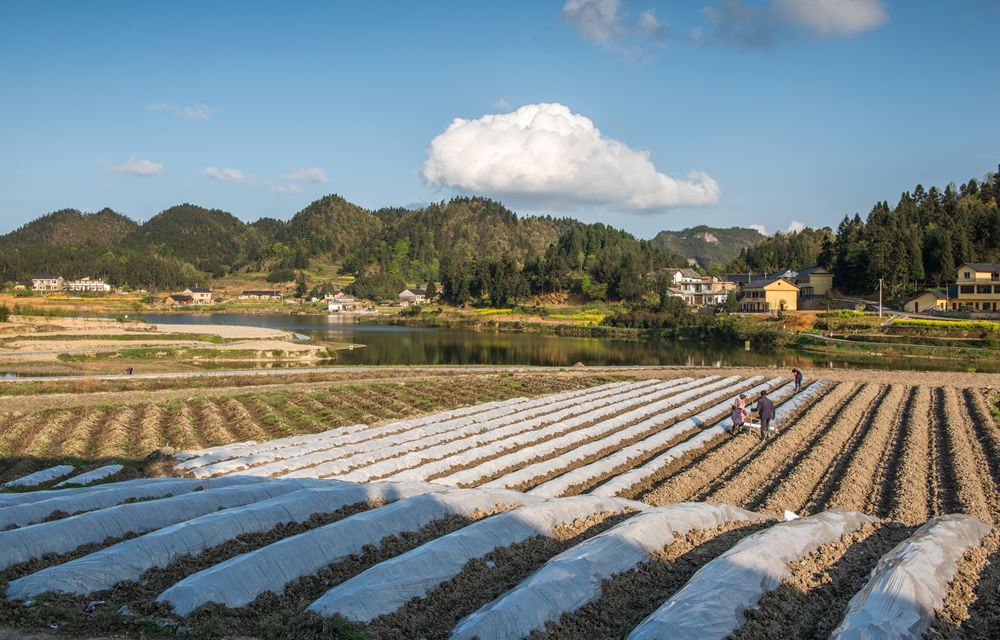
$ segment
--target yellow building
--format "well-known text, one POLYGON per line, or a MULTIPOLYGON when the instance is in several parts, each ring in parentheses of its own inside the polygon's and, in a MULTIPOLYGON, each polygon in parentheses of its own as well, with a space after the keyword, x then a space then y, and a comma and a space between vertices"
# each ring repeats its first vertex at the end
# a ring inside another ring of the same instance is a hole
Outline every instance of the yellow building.
POLYGON ((949 305, 950 310, 963 311, 980 311, 995 312, 1000 311, 1000 263, 964 263, 958 267, 956 284, 950 288, 949 305))
POLYGON ((919 313, 938 310, 943 311, 947 310, 947 296, 944 291, 936 290, 928 290, 916 296, 905 302, 903 310, 909 312, 919 313))
POLYGON ((752 281, 743 286, 743 297, 740 302, 740 311, 754 313, 774 311, 796 311, 799 292, 799 287, 785 278, 775 278, 772 279, 752 281))
POLYGON ((829 271, 821 267, 818 266, 798 271, 793 282, 799 287, 801 297, 814 297, 823 296, 832 289, 833 281, 833 274, 829 271))

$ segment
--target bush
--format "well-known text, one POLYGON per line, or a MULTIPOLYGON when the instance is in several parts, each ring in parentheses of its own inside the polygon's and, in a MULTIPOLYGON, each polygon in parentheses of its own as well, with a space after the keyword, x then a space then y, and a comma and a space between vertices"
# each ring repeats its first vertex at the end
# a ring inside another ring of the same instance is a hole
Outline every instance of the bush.
POLYGON ((959 321, 937 320, 915 319, 897 319, 894 324, 901 327, 907 327, 933 329, 973 331, 982 331, 995 332, 1000 331, 1000 323, 988 321, 959 321))
POLYGON ((0 322, 8 322, 10 315, 10 310, 6 304, 2 304, 0 307, 0 322))
POLYGON ((292 269, 282 268, 271 270, 271 272, 266 277, 267 282, 272 283, 282 283, 291 281, 295 279, 295 273, 292 269))

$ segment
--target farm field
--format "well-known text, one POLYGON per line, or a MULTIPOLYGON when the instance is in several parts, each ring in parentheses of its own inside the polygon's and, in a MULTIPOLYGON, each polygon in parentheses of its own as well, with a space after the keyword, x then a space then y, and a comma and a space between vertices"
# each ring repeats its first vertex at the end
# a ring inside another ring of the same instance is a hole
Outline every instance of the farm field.
POLYGON ((9 416, 0 433, 5 453, 0 482, 70 462, 71 467, 36 485, 44 491, 80 471, 122 463, 105 484, 53 493, 0 493, 0 563, 8 598, 35 604, 0 608, 0 625, 91 634, 286 637, 458 638, 487 637, 579 638, 662 637, 687 628, 693 637, 800 638, 852 637, 889 584, 900 584, 894 553, 942 576, 933 619, 915 613, 917 601, 895 600, 899 620, 915 615, 926 637, 989 638, 1000 621, 1000 536, 992 526, 1000 514, 1000 432, 992 376, 807 371, 807 387, 795 394, 785 373, 772 370, 595 370, 472 374, 269 386, 101 406, 66 397, 63 405, 9 416), (733 436, 723 431, 731 401, 741 392, 753 397, 766 388, 777 406, 778 431, 762 444, 756 435, 733 436), (720 593, 717 586, 753 564, 745 558, 768 558, 751 573, 755 588, 720 593), (937 556, 918 552, 932 543, 951 552, 937 556))

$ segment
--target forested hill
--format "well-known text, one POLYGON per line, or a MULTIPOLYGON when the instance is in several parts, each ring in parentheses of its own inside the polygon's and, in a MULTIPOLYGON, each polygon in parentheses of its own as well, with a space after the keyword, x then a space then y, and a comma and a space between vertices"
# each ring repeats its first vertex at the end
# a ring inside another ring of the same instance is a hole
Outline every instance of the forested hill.
POLYGON ((116 244, 139 226, 135 221, 110 209, 106 208, 91 214, 84 214, 75 209, 64 209, 47 214, 0 238, 0 242, 6 245, 17 244, 21 245, 44 244, 56 246, 67 245, 86 245, 109 246, 116 244))
POLYGON ((725 228, 717 228, 700 225, 679 231, 661 231, 652 240, 653 244, 666 252, 696 260, 703 268, 710 269, 716 265, 727 265, 739 255, 741 250, 756 245, 767 238, 755 229, 737 227, 725 228))
MULTIPOLYGON (((385 209, 371 212, 332 194, 312 203, 285 222, 271 217, 247 224, 229 212, 184 203, 164 210, 140 225, 107 210, 89 216, 73 210, 51 213, 0 239, 0 282, 11 282, 49 271, 70 278, 86 276, 102 277, 116 285, 169 289, 200 283, 235 272, 295 272, 315 263, 333 264, 358 277, 358 293, 382 297, 406 284, 448 280, 473 291, 485 290, 483 274, 517 271, 520 278, 550 289, 586 288, 593 293, 616 292, 626 272, 681 265, 684 261, 628 234, 602 225, 588 225, 572 219, 543 216, 520 217, 497 202, 485 198, 463 197, 417 209, 385 209), (120 228, 110 229, 104 221, 121 218, 120 228)), ((511 290, 516 294, 525 288, 519 285, 511 290)))
POLYGON ((833 270, 835 287, 848 293, 869 293, 876 290, 881 277, 888 298, 901 298, 927 287, 938 287, 955 280, 955 268, 964 262, 1000 262, 1000 174, 991 172, 981 179, 972 179, 960 186, 948 185, 943 189, 919 185, 901 195, 893 206, 888 201, 876 202, 865 219, 858 214, 844 217, 834 232, 829 229, 807 229, 797 234, 778 234, 751 248, 745 249, 727 268, 732 272, 770 272, 788 267, 797 268, 819 264, 833 270))

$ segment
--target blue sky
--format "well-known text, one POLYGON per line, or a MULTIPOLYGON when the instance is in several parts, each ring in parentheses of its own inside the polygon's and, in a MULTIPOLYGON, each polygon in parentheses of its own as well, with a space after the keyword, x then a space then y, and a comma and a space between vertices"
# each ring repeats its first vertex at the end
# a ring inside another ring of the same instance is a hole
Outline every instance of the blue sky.
POLYGON ((501 200, 520 213, 552 213, 621 226, 643 237, 696 224, 762 226, 771 232, 796 221, 812 226, 835 225, 845 213, 866 213, 877 199, 893 200, 916 183, 945 185, 995 170, 1000 159, 1000 59, 996 54, 1000 0, 707 0, 700 2, 573 0, 554 2, 244 2, 97 3, 11 2, 0 3, 0 231, 8 231, 43 213, 69 207, 92 211, 108 206, 140 221, 182 201, 225 209, 248 221, 265 215, 286 219, 318 197, 333 192, 368 208, 431 202, 460 193, 482 193, 501 200))

